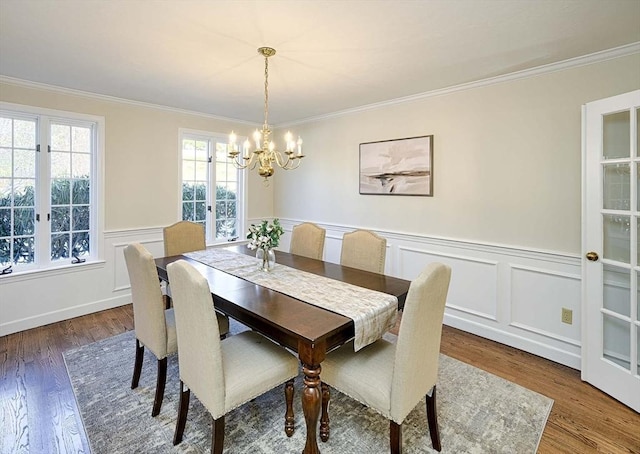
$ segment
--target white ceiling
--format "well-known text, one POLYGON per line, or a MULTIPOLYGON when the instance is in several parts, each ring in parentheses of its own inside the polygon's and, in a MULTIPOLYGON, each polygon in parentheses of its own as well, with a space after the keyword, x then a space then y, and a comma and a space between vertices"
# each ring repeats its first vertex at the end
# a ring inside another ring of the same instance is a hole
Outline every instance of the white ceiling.
POLYGON ((263 121, 264 60, 255 50, 262 45, 276 48, 277 54, 269 60, 269 122, 283 124, 471 82, 570 59, 640 41, 640 0, 345 0, 341 1, 107 0, 0 0, 0 75, 40 83, 259 123, 263 121))

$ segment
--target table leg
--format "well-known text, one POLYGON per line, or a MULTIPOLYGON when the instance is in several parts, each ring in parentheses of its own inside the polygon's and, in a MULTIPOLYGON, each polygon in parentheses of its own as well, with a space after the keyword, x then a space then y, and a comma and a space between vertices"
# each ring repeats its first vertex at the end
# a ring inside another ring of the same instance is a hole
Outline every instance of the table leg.
POLYGON ((321 404, 320 379, 321 368, 320 364, 326 353, 326 344, 308 344, 300 342, 298 351, 300 360, 302 364, 304 387, 302 393, 302 406, 306 424, 306 443, 302 454, 320 454, 317 441, 317 430, 321 404))

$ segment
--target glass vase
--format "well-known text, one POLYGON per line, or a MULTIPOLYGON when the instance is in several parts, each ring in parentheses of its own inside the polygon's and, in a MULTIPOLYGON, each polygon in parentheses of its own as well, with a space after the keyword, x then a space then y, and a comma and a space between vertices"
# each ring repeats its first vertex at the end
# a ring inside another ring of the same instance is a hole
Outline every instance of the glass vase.
POLYGON ((270 248, 266 250, 259 247, 256 251, 256 257, 258 260, 258 268, 263 271, 271 271, 275 266, 276 261, 275 254, 274 250, 270 248))

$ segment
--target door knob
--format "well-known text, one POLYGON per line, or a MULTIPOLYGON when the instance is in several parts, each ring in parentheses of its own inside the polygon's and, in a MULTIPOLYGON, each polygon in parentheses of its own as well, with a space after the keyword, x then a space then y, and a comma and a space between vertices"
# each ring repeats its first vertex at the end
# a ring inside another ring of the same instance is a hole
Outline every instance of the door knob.
POLYGON ((599 257, 597 253, 592 251, 591 251, 586 254, 586 256, 587 260, 595 262, 596 261, 598 261, 599 257))

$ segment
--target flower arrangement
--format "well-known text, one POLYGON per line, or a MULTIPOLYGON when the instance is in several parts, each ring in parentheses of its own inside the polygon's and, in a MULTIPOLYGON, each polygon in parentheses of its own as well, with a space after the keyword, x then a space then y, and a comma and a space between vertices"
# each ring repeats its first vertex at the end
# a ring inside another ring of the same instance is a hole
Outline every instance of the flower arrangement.
POLYGON ((271 224, 267 220, 263 220, 259 225, 251 224, 246 238, 252 241, 247 245, 250 250, 262 249, 266 251, 276 247, 279 245, 280 236, 284 233, 284 230, 280 224, 279 219, 275 218, 271 224))

